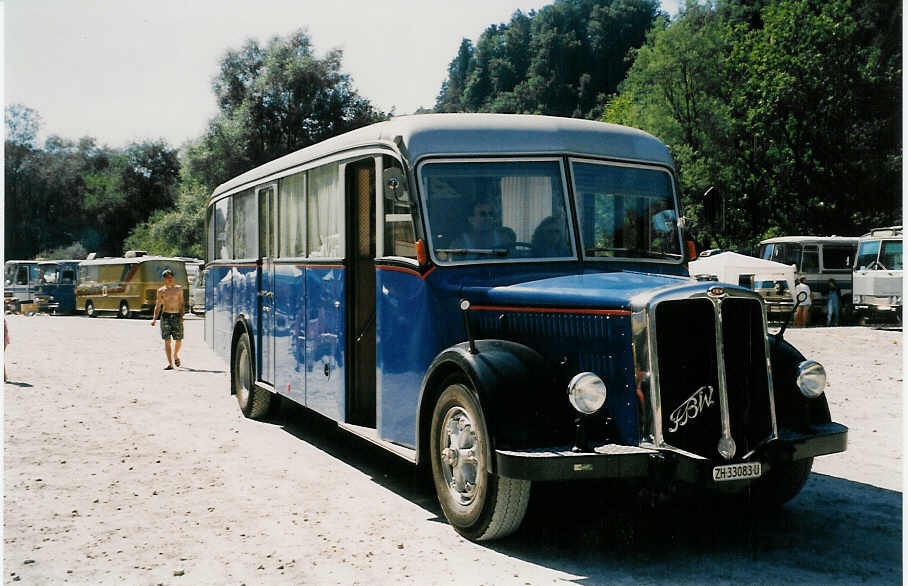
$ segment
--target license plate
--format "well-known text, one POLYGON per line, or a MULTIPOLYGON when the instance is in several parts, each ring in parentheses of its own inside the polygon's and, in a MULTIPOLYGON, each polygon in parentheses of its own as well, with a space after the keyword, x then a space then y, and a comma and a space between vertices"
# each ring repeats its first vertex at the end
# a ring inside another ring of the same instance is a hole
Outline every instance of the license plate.
POLYGON ((745 463, 717 466, 713 468, 713 481, 718 482, 759 478, 762 472, 762 467, 760 462, 753 462, 749 463, 745 463))

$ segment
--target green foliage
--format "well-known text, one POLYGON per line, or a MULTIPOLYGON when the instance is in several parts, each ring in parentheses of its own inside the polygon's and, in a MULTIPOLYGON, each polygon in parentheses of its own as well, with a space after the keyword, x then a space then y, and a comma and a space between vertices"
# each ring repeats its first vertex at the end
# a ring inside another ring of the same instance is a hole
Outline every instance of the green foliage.
POLYGON ((36 112, 20 105, 13 105, 6 108, 7 131, 5 167, 5 258, 32 258, 36 253, 76 244, 103 255, 120 254, 122 241, 135 223, 145 219, 155 210, 172 205, 179 169, 176 153, 162 142, 133 143, 123 150, 100 147, 89 137, 75 142, 51 135, 41 149, 33 143, 41 120, 36 112))
POLYGON ((227 51, 212 86, 221 112, 210 122, 207 133, 187 147, 183 177, 211 188, 251 168, 331 137, 387 118, 354 90, 350 76, 341 72, 342 51, 333 49, 322 59, 315 55, 308 34, 302 29, 286 37, 274 37, 263 47, 251 39, 241 49, 227 51))
POLYGON ((69 245, 56 248, 52 250, 39 252, 35 257, 47 260, 78 260, 85 259, 89 252, 81 243, 77 242, 69 245))
POLYGON ((901 69, 900 9, 876 0, 821 2, 809 0, 781 0, 766 2, 728 0, 714 5, 688 2, 675 21, 654 29, 639 52, 618 94, 603 103, 604 120, 636 126, 659 136, 670 146, 678 164, 685 212, 696 235, 704 246, 751 246, 769 233, 860 234, 875 226, 900 223, 901 119, 900 115, 901 69), (712 186, 722 206, 711 205, 702 196, 712 186))
POLYGON ((204 212, 209 194, 207 187, 191 183, 182 185, 174 209, 157 211, 148 220, 137 225, 127 238, 124 244, 125 249, 145 250, 152 254, 167 256, 185 256, 204 258, 205 253, 201 236, 204 232, 204 212))
POLYGON ((554 4, 528 14, 516 11, 509 23, 489 26, 473 47, 468 39, 463 40, 457 54, 450 64, 435 106, 437 112, 473 112, 534 113, 578 117, 596 117, 602 112, 602 96, 614 94, 629 65, 626 60, 629 50, 642 45, 647 31, 659 13, 659 3, 652 0, 557 0, 554 4))

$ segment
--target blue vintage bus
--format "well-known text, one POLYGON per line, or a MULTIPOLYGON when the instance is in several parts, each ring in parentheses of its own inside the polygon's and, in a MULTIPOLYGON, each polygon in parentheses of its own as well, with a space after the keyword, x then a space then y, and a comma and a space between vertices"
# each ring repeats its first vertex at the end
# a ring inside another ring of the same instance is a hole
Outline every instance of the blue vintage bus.
POLYGON ((75 312, 76 308, 75 288, 78 278, 80 260, 55 260, 38 262, 38 283, 35 290, 35 300, 38 311, 56 314, 70 314, 75 312))
POLYGON ((246 417, 266 418, 274 393, 289 398, 415 464, 430 466, 443 512, 456 531, 475 541, 503 537, 521 526, 533 481, 616 478, 667 490, 679 483, 746 495, 749 503, 780 504, 795 496, 806 482, 814 456, 844 451, 848 428, 832 422, 823 392, 826 372, 783 340, 767 334, 764 301, 750 289, 690 279, 673 162, 665 145, 642 131, 598 122, 523 115, 440 114, 401 117, 350 132, 275 160, 220 185, 211 196, 207 213, 206 341, 230 365, 231 389, 246 417))

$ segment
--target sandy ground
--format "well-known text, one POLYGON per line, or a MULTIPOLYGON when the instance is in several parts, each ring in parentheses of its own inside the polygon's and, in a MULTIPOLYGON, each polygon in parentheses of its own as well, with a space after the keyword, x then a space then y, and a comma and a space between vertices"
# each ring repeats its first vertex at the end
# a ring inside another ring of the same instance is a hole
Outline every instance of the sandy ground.
POLYGON ((536 485, 522 531, 505 540, 481 546, 460 538, 444 521, 427 474, 298 408, 285 408, 268 423, 244 420, 228 391, 227 367, 204 346, 202 320, 187 318, 183 369, 164 373, 160 338, 146 321, 109 318, 8 316, 12 342, 5 360, 11 383, 4 385, 3 582, 11 584, 451 584, 806 584, 902 583, 902 332, 865 328, 821 328, 789 331, 786 337, 829 369, 828 395, 834 419, 851 427, 849 452, 818 459, 804 492, 777 514, 757 516, 713 505, 691 506, 672 502, 649 506, 601 485, 536 485))

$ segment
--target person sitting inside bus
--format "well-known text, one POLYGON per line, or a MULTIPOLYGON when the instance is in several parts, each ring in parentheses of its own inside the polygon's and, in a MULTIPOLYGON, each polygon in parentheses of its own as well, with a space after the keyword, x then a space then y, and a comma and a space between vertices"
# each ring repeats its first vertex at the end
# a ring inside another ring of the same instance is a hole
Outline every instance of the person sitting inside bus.
POLYGON ((462 249, 468 252, 464 258, 476 258, 480 255, 468 253, 472 251, 506 250, 516 239, 513 230, 497 225, 491 204, 480 200, 473 204, 472 215, 466 218, 470 228, 455 238, 451 245, 451 249, 462 249))
POLYGON ((532 248, 535 256, 542 257, 562 257, 571 255, 570 244, 564 225, 564 219, 553 216, 548 216, 542 220, 535 230, 531 239, 532 248))

